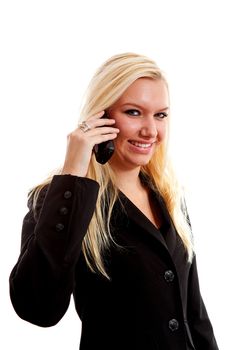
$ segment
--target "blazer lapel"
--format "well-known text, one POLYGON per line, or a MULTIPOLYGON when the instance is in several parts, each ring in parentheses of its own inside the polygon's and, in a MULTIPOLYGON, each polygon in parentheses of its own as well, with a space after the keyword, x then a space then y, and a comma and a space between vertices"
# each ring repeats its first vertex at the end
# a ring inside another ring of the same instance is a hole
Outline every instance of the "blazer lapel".
POLYGON ((169 251, 172 256, 176 246, 176 232, 173 224, 167 209, 165 203, 160 195, 154 191, 152 191, 152 197, 154 201, 158 204, 161 209, 164 220, 164 223, 159 231, 153 224, 134 204, 123 192, 119 191, 119 195, 122 202, 126 211, 128 218, 134 222, 145 231, 149 233, 151 236, 162 244, 165 249, 169 251))
POLYGON ((139 210, 137 206, 135 206, 133 202, 131 202, 129 198, 122 192, 120 191, 119 195, 125 209, 127 215, 129 219, 133 221, 135 223, 145 231, 149 233, 154 238, 158 241, 167 249, 165 240, 164 239, 157 228, 153 225, 151 221, 139 210))
POLYGON ((177 244, 177 232, 172 219, 168 211, 164 200, 161 195, 157 192, 156 191, 152 191, 152 195, 154 200, 157 201, 157 202, 160 207, 163 214, 164 220, 164 226, 163 224, 160 230, 166 242, 167 248, 172 256, 174 252, 177 244))

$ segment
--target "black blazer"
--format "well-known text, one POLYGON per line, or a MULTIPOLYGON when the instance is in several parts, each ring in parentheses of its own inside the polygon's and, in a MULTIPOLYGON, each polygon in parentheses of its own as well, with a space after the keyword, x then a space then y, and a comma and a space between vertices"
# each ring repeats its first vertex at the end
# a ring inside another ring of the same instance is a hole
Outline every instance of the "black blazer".
POLYGON ((115 204, 111 224, 112 235, 120 247, 112 246, 105 254, 105 264, 111 280, 107 279, 98 273, 91 272, 86 263, 81 249, 81 245, 94 211, 99 187, 98 183, 90 179, 67 175, 55 175, 51 183, 40 193, 35 216, 32 210, 32 204, 29 199, 29 211, 23 220, 21 252, 19 259, 10 276, 10 293, 13 306, 20 317, 30 322, 43 327, 53 326, 63 317, 69 305, 71 294, 73 293, 77 312, 82 322, 82 332, 80 344, 80 350, 91 350, 95 349, 108 350, 218 350, 210 321, 200 294, 195 256, 192 264, 188 263, 183 245, 175 229, 163 200, 156 192, 152 193, 153 199, 161 208, 164 218, 164 223, 160 232, 135 205, 120 191, 120 200, 125 205, 123 211, 119 199, 115 204))

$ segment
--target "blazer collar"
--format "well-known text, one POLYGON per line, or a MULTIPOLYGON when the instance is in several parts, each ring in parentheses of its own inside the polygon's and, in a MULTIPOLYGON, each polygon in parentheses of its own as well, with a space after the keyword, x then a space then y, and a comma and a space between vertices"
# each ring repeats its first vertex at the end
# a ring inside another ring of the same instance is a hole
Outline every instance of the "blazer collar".
POLYGON ((174 225, 167 209, 164 201, 160 194, 156 190, 151 190, 152 200, 157 204, 158 204, 161 209, 162 214, 164 221, 162 226, 159 231, 154 225, 141 211, 123 192, 119 191, 119 197, 122 202, 126 212, 128 218, 134 222, 143 229, 141 234, 145 234, 144 230, 158 242, 160 242, 166 250, 168 250, 171 255, 173 255, 176 245, 176 231, 174 225))

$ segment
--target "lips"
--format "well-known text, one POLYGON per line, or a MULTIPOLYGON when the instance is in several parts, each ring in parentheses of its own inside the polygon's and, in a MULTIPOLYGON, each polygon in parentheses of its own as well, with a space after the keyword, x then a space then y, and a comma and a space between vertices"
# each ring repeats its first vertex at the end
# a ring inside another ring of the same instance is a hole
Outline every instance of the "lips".
POLYGON ((144 148, 144 149, 148 148, 152 146, 153 142, 151 143, 149 143, 134 141, 131 140, 128 142, 137 147, 144 148))

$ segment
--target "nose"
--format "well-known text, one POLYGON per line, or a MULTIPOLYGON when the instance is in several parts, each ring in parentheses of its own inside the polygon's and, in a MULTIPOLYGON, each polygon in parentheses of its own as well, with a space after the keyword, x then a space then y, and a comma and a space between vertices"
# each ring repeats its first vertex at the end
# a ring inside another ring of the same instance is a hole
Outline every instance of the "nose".
POLYGON ((140 131, 141 136, 148 138, 151 138, 156 139, 158 134, 157 126, 156 121, 154 117, 155 116, 148 116, 150 117, 142 118, 143 119, 140 131))

